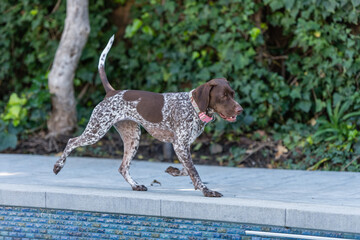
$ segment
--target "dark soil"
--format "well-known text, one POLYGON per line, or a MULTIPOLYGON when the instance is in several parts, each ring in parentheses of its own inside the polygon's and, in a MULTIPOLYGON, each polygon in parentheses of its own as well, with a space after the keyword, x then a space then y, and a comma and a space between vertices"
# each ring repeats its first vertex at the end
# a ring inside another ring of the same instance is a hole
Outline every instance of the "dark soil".
MULTIPOLYGON (((260 141, 251 139, 244 136, 238 137, 237 141, 229 141, 225 139, 215 143, 212 140, 211 136, 203 134, 192 144, 192 157, 195 164, 216 165, 248 167, 275 168, 281 166, 283 161, 288 157, 289 153, 278 153, 280 143, 267 140, 260 141)), ((2 152, 4 153, 35 154, 46 155, 60 155, 65 147, 68 139, 75 136, 62 136, 55 138, 47 138, 45 132, 40 132, 19 141, 16 149, 8 149, 2 152)), ((79 147, 72 152, 71 156, 80 156, 106 158, 121 159, 123 154, 123 143, 119 135, 114 132, 110 132, 96 144, 84 147, 79 147)), ((135 159, 159 162, 178 162, 175 153, 173 152, 171 144, 167 145, 151 137, 150 135, 143 133, 141 139, 140 145, 135 159)))

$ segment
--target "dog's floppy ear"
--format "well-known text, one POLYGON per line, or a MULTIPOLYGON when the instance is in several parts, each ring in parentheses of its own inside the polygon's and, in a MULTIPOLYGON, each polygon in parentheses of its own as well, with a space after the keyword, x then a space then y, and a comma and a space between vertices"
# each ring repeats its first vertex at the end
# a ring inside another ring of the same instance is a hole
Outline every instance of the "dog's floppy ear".
POLYGON ((210 97, 210 92, 212 88, 216 85, 215 81, 212 80, 196 88, 193 92, 193 97, 201 112, 205 112, 209 105, 210 97))

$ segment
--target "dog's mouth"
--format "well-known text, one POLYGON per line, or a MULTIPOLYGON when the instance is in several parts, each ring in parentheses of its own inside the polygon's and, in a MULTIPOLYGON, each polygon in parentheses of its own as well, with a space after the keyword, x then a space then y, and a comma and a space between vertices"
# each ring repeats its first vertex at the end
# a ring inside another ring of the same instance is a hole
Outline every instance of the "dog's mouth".
POLYGON ((220 117, 229 122, 235 122, 236 120, 237 115, 232 115, 234 116, 227 117, 224 115, 220 113, 218 113, 220 117))

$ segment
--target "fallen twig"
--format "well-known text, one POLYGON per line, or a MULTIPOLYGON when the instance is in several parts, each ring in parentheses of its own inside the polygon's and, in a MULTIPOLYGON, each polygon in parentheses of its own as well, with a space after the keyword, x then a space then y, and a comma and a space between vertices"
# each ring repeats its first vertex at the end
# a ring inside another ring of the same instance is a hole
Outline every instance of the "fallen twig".
POLYGON ((273 56, 267 53, 264 53, 263 55, 268 58, 271 58, 272 60, 287 59, 288 59, 288 56, 287 55, 273 56))
POLYGON ((86 85, 85 83, 85 85, 82 89, 80 93, 77 98, 77 101, 80 101, 83 97, 87 91, 90 85, 88 82, 86 85))
POLYGON ((358 160, 359 158, 360 160, 360 155, 359 155, 355 157, 346 165, 346 166, 341 169, 341 171, 343 171, 348 167, 354 162, 358 160))
POLYGON ((246 152, 248 155, 242 159, 242 163, 243 162, 246 160, 255 153, 264 148, 265 147, 274 147, 274 144, 272 143, 264 143, 260 145, 254 149, 250 150, 246 150, 248 151, 246 152))
POLYGON ((57 11, 61 3, 61 0, 58 0, 50 14, 52 14, 57 11))

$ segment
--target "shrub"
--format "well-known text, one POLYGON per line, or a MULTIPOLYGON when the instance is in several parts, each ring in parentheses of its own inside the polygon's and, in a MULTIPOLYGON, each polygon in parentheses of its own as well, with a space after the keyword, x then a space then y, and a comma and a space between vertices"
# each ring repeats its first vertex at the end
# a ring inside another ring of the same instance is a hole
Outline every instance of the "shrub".
MULTIPOLYGON (((326 127, 325 119, 331 124, 330 108, 332 113, 350 98, 352 102, 343 113, 347 114, 360 111, 359 81, 360 75, 360 28, 359 24, 360 2, 356 0, 333 1, 325 0, 319 2, 274 0, 256 1, 251 0, 183 1, 137 0, 134 5, 131 14, 132 21, 126 29, 125 38, 118 41, 109 54, 106 70, 111 83, 119 89, 131 88, 155 91, 187 91, 214 77, 227 77, 245 110, 237 124, 227 124, 219 120, 205 129, 212 133, 215 141, 225 136, 236 140, 232 135, 252 131, 259 128, 273 133, 276 139, 281 139, 289 149, 303 148, 303 162, 293 160, 289 163, 292 167, 305 168, 313 166, 323 159, 321 155, 330 154, 327 160, 319 164, 318 169, 329 163, 327 169, 337 169, 339 165, 348 163, 355 156, 359 128, 357 115, 345 120, 338 136, 344 136, 338 146, 350 144, 349 148, 333 148, 334 141, 315 140, 326 127), (335 151, 348 151, 343 154, 335 151), (347 136, 355 133, 354 138, 347 136), (350 130, 345 130, 351 124, 350 130)), ((21 97, 21 90, 29 87, 31 80, 45 74, 53 57, 61 31, 64 17, 64 3, 52 14, 53 4, 47 3, 21 1, 12 7, 6 0, 0 7, 3 13, 0 20, 5 27, 0 30, 2 54, 0 60, 4 65, 0 72, 0 78, 9 83, 9 87, 0 91, 6 102, 10 95, 7 91, 17 92, 21 97), (25 36, 21 40, 16 36, 25 36)), ((79 97, 79 125, 85 125, 93 105, 103 97, 103 91, 96 69, 99 54, 110 36, 116 29, 110 22, 111 9, 119 5, 118 1, 90 1, 91 33, 75 77, 76 92, 79 97), (88 90, 86 95, 79 93, 88 90)), ((241 152, 234 149, 233 153, 241 152)))
POLYGON ((304 123, 324 112, 326 100, 334 98, 334 106, 347 96, 354 94, 358 88, 360 39, 357 32, 359 28, 357 24, 359 7, 356 1, 344 1, 340 4, 323 0, 321 5, 316 5, 309 1, 302 2, 290 1, 267 1, 263 4, 247 1, 221 1, 213 2, 203 1, 197 2, 187 1, 179 3, 155 1, 138 1, 133 13, 134 21, 128 26, 126 36, 131 42, 131 46, 124 55, 116 55, 125 78, 133 79, 125 87, 140 87, 154 91, 190 89, 209 79, 222 76, 230 79, 240 98, 240 102, 245 106, 245 117, 235 127, 245 130, 270 127, 275 123, 284 124, 288 118, 304 123))

